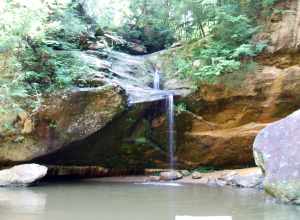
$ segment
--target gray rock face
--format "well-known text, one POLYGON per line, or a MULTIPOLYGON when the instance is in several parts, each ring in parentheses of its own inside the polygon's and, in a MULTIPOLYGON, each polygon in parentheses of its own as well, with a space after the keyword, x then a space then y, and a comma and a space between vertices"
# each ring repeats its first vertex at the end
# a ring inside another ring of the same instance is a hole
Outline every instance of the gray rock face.
POLYGON ((256 138, 254 144, 254 153, 256 164, 264 170, 265 176, 264 187, 267 192, 285 202, 289 202, 297 204, 300 204, 300 111, 297 111, 286 118, 272 124, 262 130, 256 138))
MULTIPOLYGON (((155 64, 159 58, 158 54, 154 54, 141 56, 134 56, 119 52, 113 51, 108 52, 106 60, 101 60, 95 51, 89 51, 85 52, 73 52, 77 56, 89 66, 97 71, 95 78, 102 79, 103 83, 114 84, 118 85, 124 89, 128 96, 130 105, 139 103, 152 102, 164 99, 168 92, 161 90, 152 89, 153 77, 155 69, 155 64)), ((166 90, 170 91, 176 95, 181 96, 185 96, 191 93, 191 84, 185 83, 183 86, 183 83, 175 80, 169 83, 174 86, 164 86, 166 90)), ((163 71, 161 74, 164 75, 163 71)))
POLYGON ((26 165, 21 165, 15 166, 9 169, 1 170, 0 173, 0 186, 25 186, 29 185, 42 178, 47 174, 47 167, 36 164, 24 164, 26 165))

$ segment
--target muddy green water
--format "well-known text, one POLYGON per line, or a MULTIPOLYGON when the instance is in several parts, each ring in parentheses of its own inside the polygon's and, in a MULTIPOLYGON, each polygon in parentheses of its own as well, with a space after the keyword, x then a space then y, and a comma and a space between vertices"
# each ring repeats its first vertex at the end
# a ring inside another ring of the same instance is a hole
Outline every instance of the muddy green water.
POLYGON ((251 190, 224 188, 207 187, 196 185, 187 185, 174 187, 166 186, 143 185, 112 183, 101 183, 95 180, 67 183, 53 183, 28 189, 20 188, 18 189, 0 188, 0 219, 3 220, 174 220, 176 215, 211 216, 230 215, 235 220, 300 220, 300 207, 278 204, 269 199, 264 193, 251 190))

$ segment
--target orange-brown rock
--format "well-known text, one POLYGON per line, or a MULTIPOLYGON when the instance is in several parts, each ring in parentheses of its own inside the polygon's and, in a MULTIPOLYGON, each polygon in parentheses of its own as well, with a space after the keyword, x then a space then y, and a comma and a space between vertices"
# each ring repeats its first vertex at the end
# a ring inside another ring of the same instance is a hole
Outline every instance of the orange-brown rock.
POLYGON ((265 124, 250 123, 243 126, 233 128, 208 131, 197 132, 193 131, 185 133, 185 144, 179 146, 178 155, 178 159, 187 164, 191 166, 195 167, 203 165, 224 166, 240 166, 250 164, 252 163, 252 144, 255 137, 261 129, 265 127, 265 124))
MULTIPOLYGON (((271 122, 281 119, 292 112, 300 108, 300 66, 296 65, 285 69, 261 65, 255 73, 246 75, 242 78, 230 78, 226 75, 219 79, 217 83, 213 84, 201 84, 195 93, 183 99, 187 106, 187 111, 180 113, 177 117, 177 147, 176 154, 178 164, 184 167, 210 166, 229 167, 249 165, 254 163, 252 152, 252 146, 254 139, 258 132, 271 122)), ((160 140, 165 140, 166 133, 160 134, 167 126, 164 124, 158 128, 154 128, 154 138, 162 145, 167 145, 160 140)))
POLYGON ((254 40, 267 43, 268 45, 264 53, 259 56, 258 60, 266 65, 270 65, 282 68, 286 68, 300 63, 299 55, 300 49, 300 1, 296 0, 287 0, 285 1, 279 1, 275 6, 276 10, 273 10, 273 14, 271 16, 267 17, 267 21, 262 24, 264 30, 256 36, 254 40))

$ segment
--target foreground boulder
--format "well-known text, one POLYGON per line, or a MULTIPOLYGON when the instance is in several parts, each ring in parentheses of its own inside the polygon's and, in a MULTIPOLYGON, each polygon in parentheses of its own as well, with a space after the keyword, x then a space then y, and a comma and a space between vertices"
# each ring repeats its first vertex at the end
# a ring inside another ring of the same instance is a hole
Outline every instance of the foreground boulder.
POLYGON ((267 127, 255 138, 254 149, 255 160, 258 166, 262 168, 265 174, 264 189, 270 194, 285 202, 300 204, 300 134, 300 111, 297 111, 286 118, 272 124, 267 127))
POLYGON ((26 186, 31 184, 44 177, 47 173, 47 167, 36 164, 24 164, 26 165, 21 165, 15 166, 9 169, 1 170, 0 173, 0 186, 26 186))

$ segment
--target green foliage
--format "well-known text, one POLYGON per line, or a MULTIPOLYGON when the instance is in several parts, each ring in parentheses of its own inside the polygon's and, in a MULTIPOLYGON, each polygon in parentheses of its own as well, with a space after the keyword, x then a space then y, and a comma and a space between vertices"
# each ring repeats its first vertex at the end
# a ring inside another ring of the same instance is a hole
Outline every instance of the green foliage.
MULTIPOLYGON (((73 43, 78 47, 80 43, 80 37, 88 32, 88 29, 83 17, 81 17, 78 11, 78 3, 74 2, 71 3, 66 5, 61 6, 57 6, 57 8, 50 14, 49 18, 53 24, 60 24, 55 27, 57 28, 47 29, 46 35, 47 33, 47 39, 58 39, 62 41, 73 43)), ((67 44, 71 47, 73 45, 67 44)))
POLYGON ((179 114, 183 112, 186 112, 187 111, 187 107, 185 103, 178 103, 176 106, 176 113, 179 114))
POLYGON ((235 12, 234 7, 229 9, 226 7, 227 8, 222 8, 218 10, 216 16, 216 20, 217 24, 212 28, 213 39, 229 46, 236 46, 248 41, 255 32, 256 32, 257 28, 253 27, 253 26, 248 18, 244 15, 237 15, 235 12))
POLYGON ((188 54, 176 55, 174 65, 176 76, 205 80, 212 80, 219 75, 235 72, 245 68, 252 60, 258 54, 267 46, 263 43, 253 44, 250 39, 258 30, 255 19, 261 12, 275 4, 278 0, 155 0, 151 1, 141 0, 126 0, 121 3, 117 0, 101 1, 92 0, 86 1, 68 0, 35 0, 31 1, 9 0, 3 0, 0 4, 0 91, 15 98, 34 98, 33 108, 37 108, 40 102, 41 93, 76 85, 79 80, 86 77, 85 73, 90 71, 80 60, 70 52, 58 52, 58 50, 71 49, 84 49, 83 43, 90 39, 89 31, 94 28, 88 18, 83 16, 82 5, 86 3, 92 16, 97 16, 98 37, 103 35, 106 29, 115 30, 127 40, 145 45, 150 53, 168 47, 177 40, 182 41, 203 41, 203 44, 194 47, 188 54))
POLYGON ((152 1, 138 0, 129 0, 129 9, 130 13, 124 19, 124 25, 119 29, 119 33, 127 40, 144 44, 150 53, 164 48, 172 44, 175 40, 186 41, 197 41, 205 39, 205 43, 199 47, 195 47, 189 54, 179 55, 174 63, 177 69, 176 74, 180 73, 182 77, 190 77, 203 80, 212 80, 221 74, 230 73, 243 69, 256 55, 262 52, 266 45, 262 43, 256 45, 251 42, 252 36, 260 29, 257 25, 257 18, 265 10, 278 1, 274 0, 209 0, 156 0, 152 1))
POLYGON ((174 32, 173 32, 166 27, 162 25, 149 23, 147 26, 148 27, 135 25, 133 26, 127 24, 120 29, 117 33, 124 37, 124 39, 130 42, 133 41, 133 42, 137 42, 143 45, 144 45, 147 50, 148 53, 155 52, 164 49, 172 44, 175 40, 174 36, 174 32))
POLYGON ((216 60, 216 62, 210 65, 206 65, 200 68, 198 72, 194 73, 194 77, 195 76, 202 80, 214 80, 214 78, 222 74, 223 73, 228 73, 236 71, 240 68, 240 63, 239 61, 231 60, 227 60, 227 59, 222 57, 218 57, 216 60))
POLYGON ((191 56, 182 56, 177 58, 176 65, 179 72, 185 77, 191 77, 201 80, 214 81, 219 76, 226 73, 231 73, 245 69, 248 63, 252 61, 253 57, 262 52, 267 45, 264 43, 260 43, 256 45, 251 42, 251 37, 259 30, 255 24, 247 14, 247 10, 248 4, 233 4, 234 1, 228 1, 228 3, 215 8, 213 14, 211 14, 210 19, 212 19, 216 22, 208 28, 210 28, 209 34, 203 44, 199 46, 195 46, 191 51, 191 56))
POLYGON ((190 60, 179 57, 176 57, 175 64, 176 67, 178 72, 181 74, 183 78, 187 78, 191 76, 193 74, 192 63, 190 60))
POLYGON ((50 128, 54 129, 58 127, 56 126, 58 126, 56 121, 52 120, 54 121, 50 121, 49 124, 49 128, 50 128))
POLYGON ((146 144, 148 143, 148 140, 144 137, 139 137, 137 138, 133 141, 137 144, 143 144, 141 145, 146 144))
POLYGON ((238 47, 234 49, 234 51, 232 55, 233 58, 246 57, 254 57, 256 54, 252 44, 243 44, 238 47))
POLYGON ((263 0, 262 3, 263 6, 265 7, 269 7, 273 5, 279 1, 280 0, 263 0))
POLYGON ((78 5, 77 1, 65 0, 26 1, 12 0, 5 0, 0 5, 0 90, 4 97, 9 97, 17 99, 24 98, 28 98, 33 101, 28 104, 34 109, 39 107, 41 100, 41 93, 69 87, 77 83, 78 78, 84 78, 88 68, 71 52, 59 52, 54 49, 79 49, 82 37, 87 34, 88 29, 84 19, 80 15, 77 9, 78 5))
POLYGON ((169 21, 171 6, 166 1, 156 0, 151 1, 139 0, 131 0, 129 5, 129 9, 132 13, 124 20, 126 20, 125 24, 117 31, 127 40, 130 41, 141 42, 148 50, 148 52, 154 52, 163 49, 168 46, 169 46, 175 41, 174 32, 169 21))
POLYGON ((49 92, 55 89, 60 89, 75 85, 79 78, 84 78, 85 73, 89 72, 89 68, 78 58, 71 52, 53 52, 47 53, 47 59, 44 59, 42 63, 40 57, 38 60, 34 55, 33 57, 27 56, 25 61, 23 61, 24 65, 27 71, 24 74, 24 82, 26 82, 28 91, 32 93, 37 89, 38 91, 49 92))
POLYGON ((2 125, 4 130, 7 132, 13 132, 15 129, 12 124, 9 123, 5 123, 2 125))

